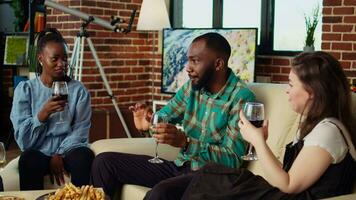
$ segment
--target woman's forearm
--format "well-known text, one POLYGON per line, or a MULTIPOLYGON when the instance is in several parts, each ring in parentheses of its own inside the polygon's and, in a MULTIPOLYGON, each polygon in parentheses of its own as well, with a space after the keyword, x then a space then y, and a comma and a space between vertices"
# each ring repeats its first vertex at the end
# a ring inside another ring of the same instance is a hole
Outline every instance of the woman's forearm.
POLYGON ((271 185, 276 187, 280 189, 282 191, 287 193, 291 193, 291 192, 289 188, 289 177, 288 173, 284 171, 282 164, 280 162, 275 156, 271 150, 268 146, 265 141, 264 141, 259 144, 255 146, 256 151, 259 159, 258 162, 260 163, 261 167, 262 168, 266 179, 271 185))

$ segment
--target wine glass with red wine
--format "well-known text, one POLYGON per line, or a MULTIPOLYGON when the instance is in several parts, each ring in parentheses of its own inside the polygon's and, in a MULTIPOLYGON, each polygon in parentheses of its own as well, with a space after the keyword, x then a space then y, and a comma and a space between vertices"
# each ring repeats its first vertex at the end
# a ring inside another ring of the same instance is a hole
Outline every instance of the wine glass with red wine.
MULTIPOLYGON (((67 101, 68 99, 68 87, 66 82, 64 81, 54 81, 52 85, 52 96, 55 97, 55 96, 58 97, 58 100, 63 100, 67 101)), ((62 110, 59 114, 59 121, 56 122, 57 124, 62 123, 66 122, 65 121, 63 118, 63 112, 62 110)), ((66 104, 65 108, 65 110, 67 106, 66 104)))
MULTIPOLYGON (((264 106, 262 103, 252 102, 247 102, 245 105, 244 109, 244 113, 247 119, 257 128, 262 127, 264 119, 264 106)), ((244 159, 243 160, 251 161, 258 160, 258 159, 253 150, 253 146, 250 144, 249 143, 248 153, 240 158, 244 159)))

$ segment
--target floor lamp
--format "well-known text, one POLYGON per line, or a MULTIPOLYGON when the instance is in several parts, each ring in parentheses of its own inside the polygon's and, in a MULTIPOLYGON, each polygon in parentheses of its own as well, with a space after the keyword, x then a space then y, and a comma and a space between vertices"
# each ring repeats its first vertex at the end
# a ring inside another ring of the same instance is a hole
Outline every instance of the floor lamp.
MULTIPOLYGON (((163 28, 171 28, 170 22, 169 19, 168 11, 165 0, 143 0, 140 11, 139 16, 137 27, 137 30, 148 31, 152 31, 153 36, 152 49, 152 54, 154 58, 156 54, 155 48, 156 46, 156 42, 155 31, 162 31, 163 28)), ((154 68, 152 65, 152 75, 151 73, 152 81, 152 104, 154 100, 154 68)))

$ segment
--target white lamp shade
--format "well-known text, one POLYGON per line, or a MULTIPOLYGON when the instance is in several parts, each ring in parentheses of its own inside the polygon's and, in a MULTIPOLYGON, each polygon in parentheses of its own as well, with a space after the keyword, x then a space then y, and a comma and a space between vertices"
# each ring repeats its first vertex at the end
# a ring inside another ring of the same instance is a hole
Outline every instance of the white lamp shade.
POLYGON ((141 7, 137 26, 137 30, 161 30, 164 28, 169 28, 171 27, 168 14, 167 8, 165 2, 165 0, 143 0, 141 7))

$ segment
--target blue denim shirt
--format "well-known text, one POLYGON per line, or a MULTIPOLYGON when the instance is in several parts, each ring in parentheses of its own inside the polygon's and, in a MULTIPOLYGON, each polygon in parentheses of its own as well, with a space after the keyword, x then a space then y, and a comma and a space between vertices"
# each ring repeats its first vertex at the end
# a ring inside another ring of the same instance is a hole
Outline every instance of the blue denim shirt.
POLYGON ((91 121, 91 113, 90 96, 88 92, 80 82, 73 80, 67 83, 69 92, 68 97, 68 105, 67 110, 62 116, 65 122, 61 124, 56 123, 59 119, 59 112, 53 113, 46 122, 40 122, 37 115, 44 105, 52 95, 52 89, 45 86, 42 82, 39 77, 34 79, 22 82, 16 87, 14 95, 13 104, 10 117, 15 131, 14 134, 17 142, 21 150, 23 151, 31 149, 36 149, 48 156, 52 156, 54 154, 64 154, 72 149, 82 146, 88 146, 88 138, 91 121))

